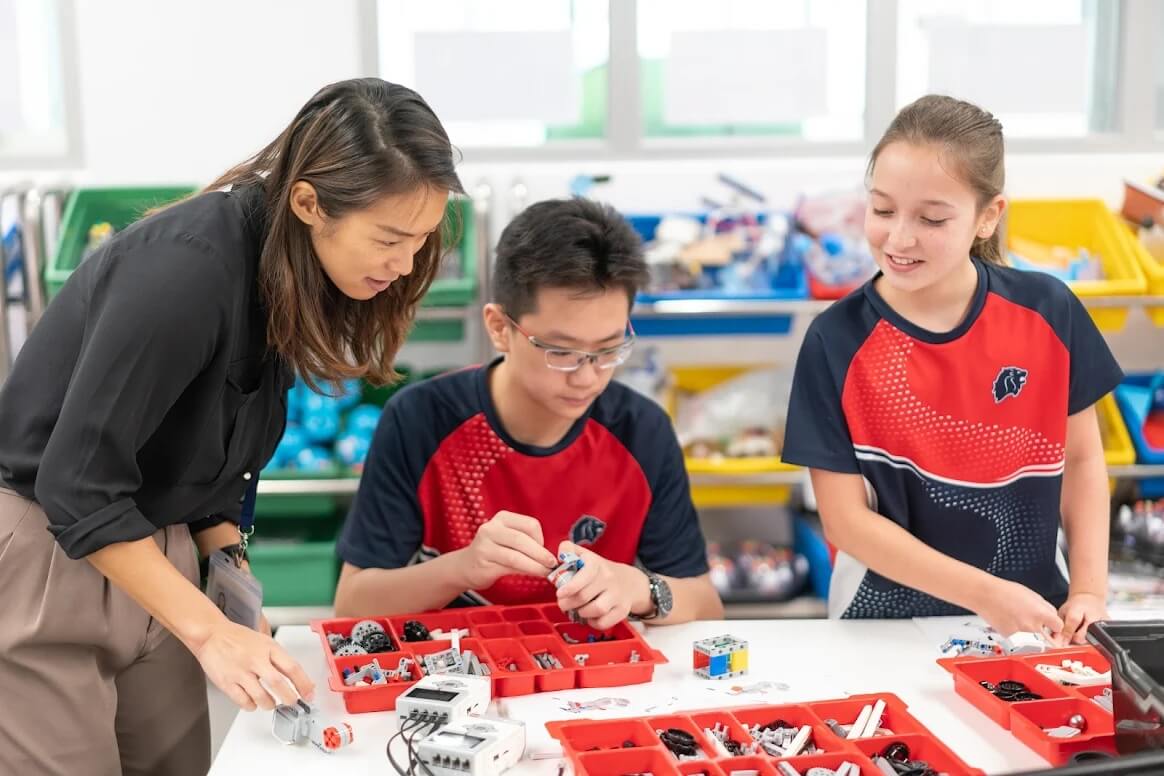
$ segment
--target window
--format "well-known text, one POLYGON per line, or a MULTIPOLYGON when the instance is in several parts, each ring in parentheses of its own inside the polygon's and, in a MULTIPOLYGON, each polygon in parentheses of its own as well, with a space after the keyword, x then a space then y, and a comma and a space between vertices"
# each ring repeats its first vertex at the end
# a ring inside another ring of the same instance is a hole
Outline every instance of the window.
POLYGON ((0 162, 36 160, 64 157, 70 149, 66 111, 64 68, 62 37, 63 22, 60 2, 39 0, 0 0, 0 162))
POLYGON ((925 93, 946 93, 977 103, 1001 119, 1011 150, 1042 152, 1157 150, 1164 128, 1164 5, 1150 0, 724 0, 432 0, 375 0, 380 75, 416 88, 432 105, 470 161, 701 158, 730 153, 859 156, 873 143, 897 110, 925 93))
POLYGON ((566 140, 601 140, 606 132, 609 31, 608 0, 427 0, 423 3, 404 0, 381 0, 377 6, 380 76, 416 89, 428 100, 446 127, 454 144, 464 147, 535 147, 566 140))
POLYGON ((998 116, 1008 137, 1078 137, 1117 129, 1115 97, 1119 47, 1119 3, 1091 0, 900 0, 898 22, 897 92, 898 108, 929 92, 945 93, 974 102, 998 116))
POLYGON ((726 0, 712 5, 703 0, 638 0, 637 31, 644 136, 650 138, 749 136, 799 138, 812 141, 859 141, 863 132, 866 0, 803 0, 796 2, 761 0, 726 0))
MULTIPOLYGON (((1155 127, 1159 130, 1164 130, 1164 46, 1158 45, 1153 46, 1155 59, 1154 80, 1155 88, 1154 92, 1155 98, 1155 127)), ((1153 39, 1158 42, 1164 40, 1164 12, 1157 10, 1157 16, 1156 33, 1153 39)))

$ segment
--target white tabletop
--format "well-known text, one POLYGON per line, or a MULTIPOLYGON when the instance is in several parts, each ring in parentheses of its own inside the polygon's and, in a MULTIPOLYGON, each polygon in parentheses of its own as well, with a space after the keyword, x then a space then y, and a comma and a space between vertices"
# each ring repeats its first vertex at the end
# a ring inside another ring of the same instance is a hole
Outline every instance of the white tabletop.
MULTIPOLYGON (((492 712, 527 722, 528 752, 554 752, 556 745, 543 727, 548 720, 634 716, 691 709, 823 700, 870 692, 893 692, 903 699, 912 714, 970 765, 997 774, 1049 765, 953 692, 953 678, 935 663, 939 652, 931 632, 910 621, 769 620, 695 623, 687 625, 646 629, 650 643, 669 657, 670 663, 657 667, 651 684, 582 690, 499 699, 492 712), (697 679, 691 671, 692 641, 727 633, 749 641, 750 673, 728 684, 697 679), (609 696, 630 700, 627 707, 577 716, 564 710, 565 700, 587 701, 609 696), (770 689, 764 694, 728 695, 729 684, 749 685, 766 680, 787 685, 788 690, 770 689)), ((309 745, 285 746, 271 736, 271 712, 239 713, 210 771, 212 776, 272 773, 396 776, 385 755, 385 743, 396 728, 392 713, 346 714, 340 696, 328 690, 325 659, 318 636, 305 626, 281 627, 276 636, 312 677, 317 685, 316 706, 333 718, 350 722, 356 742, 331 756, 309 745)), ((509 772, 513 776, 556 776, 561 759, 527 759, 509 772)))

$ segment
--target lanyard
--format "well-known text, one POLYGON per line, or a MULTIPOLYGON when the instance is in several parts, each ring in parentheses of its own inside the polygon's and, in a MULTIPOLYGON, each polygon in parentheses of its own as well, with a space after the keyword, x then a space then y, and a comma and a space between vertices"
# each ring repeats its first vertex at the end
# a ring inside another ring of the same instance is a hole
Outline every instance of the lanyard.
POLYGON ((256 475, 252 480, 244 496, 238 526, 242 551, 246 551, 250 537, 254 534, 255 514, 255 508, 257 496, 258 477, 256 475))

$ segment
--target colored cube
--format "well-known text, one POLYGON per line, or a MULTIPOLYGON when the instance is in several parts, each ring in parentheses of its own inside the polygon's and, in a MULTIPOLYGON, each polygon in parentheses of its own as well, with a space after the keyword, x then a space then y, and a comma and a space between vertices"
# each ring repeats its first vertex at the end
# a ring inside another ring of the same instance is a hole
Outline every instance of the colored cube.
POLYGON ((727 635, 700 640, 693 643, 693 669, 698 676, 709 679, 724 679, 742 675, 747 672, 747 642, 727 635))
POLYGON ((748 667, 748 654, 747 649, 741 649, 731 653, 730 660, 730 671, 734 674, 741 674, 745 673, 748 667))

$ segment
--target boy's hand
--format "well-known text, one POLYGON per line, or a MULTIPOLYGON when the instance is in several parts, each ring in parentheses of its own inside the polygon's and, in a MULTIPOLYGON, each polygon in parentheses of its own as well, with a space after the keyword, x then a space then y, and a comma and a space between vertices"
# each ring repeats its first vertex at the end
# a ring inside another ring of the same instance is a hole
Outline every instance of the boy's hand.
POLYGON ((632 566, 613 562, 570 542, 561 542, 558 554, 570 552, 582 558, 583 566, 567 584, 557 591, 558 606, 565 612, 573 611, 589 625, 597 630, 606 630, 623 620, 631 613, 645 614, 652 609, 649 580, 642 571, 632 566))
POLYGON ((463 550, 462 572, 466 589, 481 590, 489 588, 502 576, 516 574, 545 577, 557 564, 555 556, 544 547, 540 523, 534 518, 501 510, 489 521, 480 526, 471 544, 463 550))
POLYGON ((983 603, 976 607, 976 612, 999 634, 1006 637, 1018 632, 1029 632, 1045 636, 1052 646, 1062 646, 1063 621, 1052 605, 1036 592, 1019 583, 996 578, 992 583, 983 603))
POLYGON ((1085 644, 1088 626, 1093 622, 1105 619, 1108 615, 1104 598, 1099 595, 1091 593, 1075 593, 1069 595, 1063 606, 1058 611, 1064 622, 1062 637, 1063 644, 1085 644))

